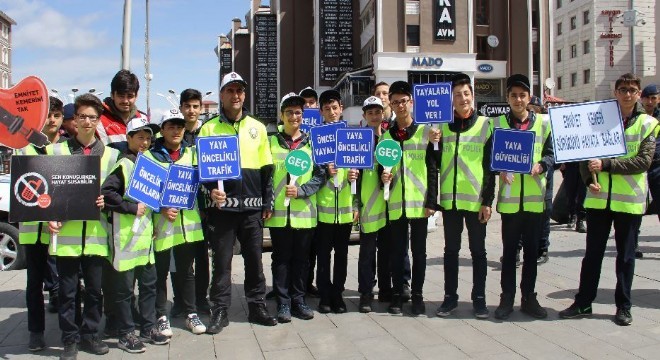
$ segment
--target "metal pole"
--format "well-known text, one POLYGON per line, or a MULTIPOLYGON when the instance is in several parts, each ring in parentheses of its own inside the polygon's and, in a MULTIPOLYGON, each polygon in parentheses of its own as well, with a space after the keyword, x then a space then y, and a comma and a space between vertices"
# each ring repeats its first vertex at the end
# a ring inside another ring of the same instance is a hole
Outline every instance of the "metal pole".
MULTIPOLYGON (((630 28, 630 38, 631 46, 632 68, 632 73, 636 75, 636 57, 635 36, 635 30, 636 23, 633 23, 631 27, 630 28)), ((630 9, 634 11, 634 0, 630 0, 630 9)))
POLYGON ((132 0, 124 0, 124 11, 123 28, 122 53, 122 58, 121 65, 122 69, 129 70, 130 68, 130 45, 131 25, 131 21, 132 15, 131 11, 132 7, 132 0))
POLYGON ((145 78, 147 83, 146 90, 146 98, 147 112, 149 116, 151 116, 150 107, 150 84, 151 80, 150 65, 150 57, 149 20, 149 0, 145 0, 146 10, 145 36, 145 52, 144 56, 145 66, 145 78))

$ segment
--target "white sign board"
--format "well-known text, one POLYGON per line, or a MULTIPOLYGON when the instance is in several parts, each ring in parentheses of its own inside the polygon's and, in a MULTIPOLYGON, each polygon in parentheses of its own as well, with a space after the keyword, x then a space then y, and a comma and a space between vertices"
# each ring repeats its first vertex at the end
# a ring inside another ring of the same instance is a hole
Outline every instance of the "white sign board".
POLYGON ((625 155, 627 151, 626 147, 623 124, 618 103, 614 100, 607 100, 553 107, 549 108, 549 113, 551 125, 555 159, 557 163, 577 161, 600 158, 610 158, 625 155))

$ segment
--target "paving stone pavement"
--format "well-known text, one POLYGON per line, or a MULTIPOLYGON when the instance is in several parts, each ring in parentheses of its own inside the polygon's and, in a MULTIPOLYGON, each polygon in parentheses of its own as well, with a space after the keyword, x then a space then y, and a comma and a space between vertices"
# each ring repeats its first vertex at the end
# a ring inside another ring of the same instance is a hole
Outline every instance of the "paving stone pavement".
MULTIPOLYGON (((619 328, 612 320, 614 312, 615 258, 616 252, 612 238, 608 244, 597 298, 593 305, 594 314, 591 318, 575 320, 559 320, 557 312, 571 304, 576 291, 584 246, 584 236, 559 225, 552 225, 550 260, 539 268, 536 288, 541 305, 548 309, 549 315, 546 320, 535 320, 519 312, 519 296, 515 305, 516 310, 508 321, 497 321, 491 316, 499 301, 500 286, 501 224, 499 216, 495 213, 488 226, 487 245, 488 259, 487 302, 492 314, 488 320, 477 320, 473 318, 470 297, 472 274, 466 234, 460 256, 459 291, 459 306, 449 318, 437 318, 435 312, 443 298, 443 279, 442 258, 443 244, 441 218, 437 232, 429 233, 426 281, 424 289, 427 311, 425 316, 413 317, 408 304, 404 306, 404 316, 394 316, 387 313, 387 304, 375 303, 375 312, 368 314, 358 313, 357 272, 358 246, 350 246, 348 277, 345 294, 348 300, 348 314, 317 314, 309 321, 295 319, 290 323, 268 328, 247 323, 247 305, 243 297, 243 262, 240 256, 234 257, 233 270, 232 305, 229 312, 230 325, 217 335, 194 335, 187 331, 183 319, 173 319, 174 335, 171 344, 163 346, 148 345, 147 351, 140 355, 127 354, 116 347, 116 340, 108 340, 110 353, 101 357, 79 352, 79 359, 172 359, 176 358, 221 359, 448 359, 476 358, 491 359, 577 359, 659 359, 660 354, 660 245, 656 242, 660 236, 660 224, 656 216, 645 216, 641 229, 640 245, 645 257, 636 262, 636 273, 633 285, 633 325, 619 328)), ((32 354, 27 351, 28 334, 25 295, 26 272, 22 271, 0 272, 0 359, 37 359, 56 358, 62 349, 56 315, 47 314, 45 334, 48 350, 32 354)), ((270 253, 264 253, 263 259, 268 284, 271 284, 270 253)), ((275 314, 275 302, 268 302, 269 309, 275 314)), ((309 304, 316 309, 317 299, 308 299, 309 304)), ((203 322, 208 322, 208 316, 202 316, 203 322)))

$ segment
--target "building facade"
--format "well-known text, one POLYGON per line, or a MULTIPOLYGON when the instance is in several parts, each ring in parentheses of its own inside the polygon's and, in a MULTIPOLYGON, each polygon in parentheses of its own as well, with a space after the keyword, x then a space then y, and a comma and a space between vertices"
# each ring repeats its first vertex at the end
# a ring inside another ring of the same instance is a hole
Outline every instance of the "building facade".
POLYGON ((8 88, 12 86, 11 58, 12 44, 11 38, 12 36, 12 26, 17 24, 16 22, 2 11, 0 11, 0 84, 0 88, 8 88))

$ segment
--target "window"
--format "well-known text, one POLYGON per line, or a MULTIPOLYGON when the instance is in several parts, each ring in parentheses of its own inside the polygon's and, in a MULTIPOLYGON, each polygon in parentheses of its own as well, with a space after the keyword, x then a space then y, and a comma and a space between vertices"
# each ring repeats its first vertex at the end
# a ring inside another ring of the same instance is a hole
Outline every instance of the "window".
POLYGON ((9 83, 8 76, 7 72, 3 72, 2 75, 2 88, 9 88, 9 83))
POLYGON ((571 58, 576 58, 577 56, 577 47, 574 43, 572 46, 571 44, 571 58))
POLYGON ((418 0, 407 0, 406 3, 406 15, 418 15, 420 11, 420 4, 418 0))
POLYGON ((562 35, 562 22, 558 22, 560 23, 557 23, 557 35, 562 35))
POLYGON ((562 88, 562 76, 558 76, 557 78, 556 85, 558 90, 561 90, 562 88))
POLYGON ((2 63, 6 65, 10 64, 9 63, 8 54, 8 49, 5 47, 3 47, 2 50, 2 63))
POLYGON ((590 69, 587 69, 583 71, 583 83, 585 84, 589 84, 590 82, 590 69))
POLYGON ((487 36, 477 36, 476 39, 476 50, 477 54, 476 59, 479 60, 488 60, 489 58, 489 54, 490 48, 487 41, 487 36))
POLYGON ((489 7, 490 1, 486 0, 477 0, 475 4, 476 10, 475 12, 476 16, 476 25, 489 25, 489 7))
POLYGON ((583 54, 589 54, 590 52, 590 42, 589 40, 585 40, 584 42, 583 40, 583 54))
POLYGON ((571 73, 571 87, 575 87, 577 84, 577 73, 571 73))
POLYGON ((577 21, 576 16, 574 16, 570 18, 570 28, 571 30, 575 30, 577 25, 577 21))
POLYGON ((590 23, 590 12, 591 11, 587 10, 583 12, 583 25, 586 25, 590 23))
POLYGON ((2 26, 2 35, 5 39, 8 38, 8 33, 9 29, 8 25, 3 23, 2 26))
POLYGON ((420 36, 419 29, 420 29, 419 25, 407 25, 406 28, 407 43, 405 44, 408 46, 420 46, 420 36))
POLYGON ((562 61, 562 50, 560 49, 558 50, 557 51, 557 57, 556 62, 558 62, 558 63, 562 61))
POLYGON ((558 9, 562 7, 562 0, 556 0, 557 8, 558 9))

